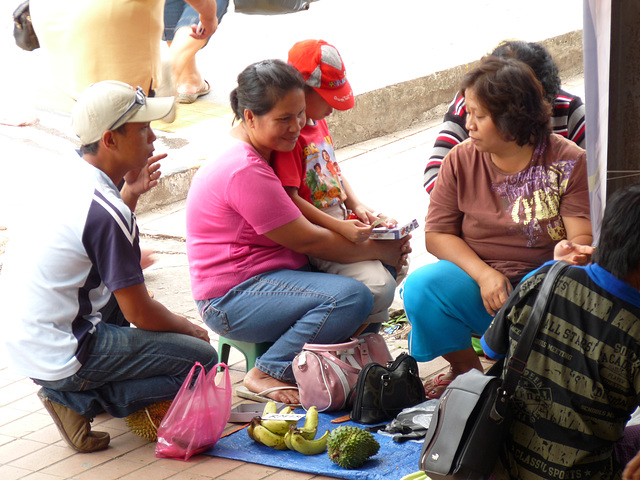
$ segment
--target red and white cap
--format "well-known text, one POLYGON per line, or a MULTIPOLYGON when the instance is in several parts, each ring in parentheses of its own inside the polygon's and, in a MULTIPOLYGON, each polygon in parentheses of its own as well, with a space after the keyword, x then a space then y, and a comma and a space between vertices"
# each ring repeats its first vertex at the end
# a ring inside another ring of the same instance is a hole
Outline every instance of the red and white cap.
POLYGON ((323 40, 305 40, 296 43, 290 50, 288 56, 288 62, 300 72, 305 80, 307 85, 313 88, 332 107, 338 110, 348 110, 354 106, 354 95, 346 76, 345 66, 337 49, 323 40))

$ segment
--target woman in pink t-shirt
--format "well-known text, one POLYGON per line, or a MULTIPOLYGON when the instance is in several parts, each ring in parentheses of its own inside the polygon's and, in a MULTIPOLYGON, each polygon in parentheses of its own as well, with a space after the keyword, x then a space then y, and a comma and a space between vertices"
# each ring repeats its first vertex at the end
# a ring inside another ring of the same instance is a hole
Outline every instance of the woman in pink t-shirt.
POLYGON ((354 244, 339 234, 312 224, 303 216, 285 191, 270 164, 273 151, 289 151, 294 148, 305 119, 304 81, 296 70, 279 60, 268 60, 248 66, 238 77, 238 86, 231 94, 231 105, 239 124, 231 130, 234 144, 215 160, 201 167, 193 179, 187 199, 187 248, 193 294, 204 322, 218 334, 230 339, 254 343, 274 342, 246 375, 244 383, 249 390, 285 403, 300 403, 291 366, 292 360, 305 343, 335 343, 347 340, 361 325, 371 312, 373 301, 369 289, 360 282, 344 276, 311 271, 307 255, 345 263, 378 259, 389 265, 402 267, 410 250, 408 241, 403 240, 354 244))
POLYGON ((449 372, 439 375, 425 386, 429 398, 438 398, 456 376, 474 368, 483 370, 478 355, 471 346, 471 334, 482 335, 517 283, 527 273, 554 258, 554 247, 558 257, 575 263, 586 261, 592 243, 585 152, 572 142, 550 132, 551 108, 544 96, 542 87, 529 66, 517 60, 485 56, 478 67, 463 77, 461 89, 465 98, 470 138, 453 149, 446 157, 432 193, 425 225, 427 250, 441 260, 416 270, 406 279, 403 294, 406 313, 411 322, 410 351, 419 361, 428 361, 442 355, 450 364, 449 372))

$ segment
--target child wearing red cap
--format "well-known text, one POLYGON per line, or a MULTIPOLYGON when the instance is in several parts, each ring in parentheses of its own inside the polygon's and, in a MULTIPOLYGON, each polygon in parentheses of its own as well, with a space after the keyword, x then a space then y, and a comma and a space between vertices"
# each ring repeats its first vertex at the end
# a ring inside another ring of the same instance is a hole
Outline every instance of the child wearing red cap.
MULTIPOLYGON (((372 232, 372 225, 380 216, 359 200, 342 174, 335 157, 332 140, 325 119, 334 109, 347 110, 354 106, 354 95, 346 76, 344 64, 336 48, 322 40, 305 40, 295 44, 289 51, 288 62, 300 72, 305 80, 306 124, 302 129, 296 147, 290 152, 274 152, 273 167, 286 190, 305 217, 313 223, 334 231, 355 243, 367 240, 372 232)), ((378 260, 346 264, 311 258, 311 263, 322 271, 343 275, 359 280, 369 287, 374 296, 374 306, 365 324, 388 321, 388 309, 394 298, 396 285, 396 269, 384 265, 378 260)), ((388 219, 382 225, 395 226, 395 220, 388 219)))

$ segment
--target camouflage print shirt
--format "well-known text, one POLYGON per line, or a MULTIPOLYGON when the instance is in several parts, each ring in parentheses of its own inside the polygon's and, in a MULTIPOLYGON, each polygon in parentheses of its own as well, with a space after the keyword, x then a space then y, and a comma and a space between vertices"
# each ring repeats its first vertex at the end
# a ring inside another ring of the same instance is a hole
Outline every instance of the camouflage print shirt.
MULTIPOLYGON (((534 343, 525 371, 518 385, 512 407, 514 420, 494 473, 496 479, 548 480, 597 479, 620 478, 621 467, 613 463, 612 456, 613 444, 620 439, 630 415, 637 406, 640 390, 640 292, 595 264, 585 267, 571 267, 559 278, 546 317, 534 343)), ((505 306, 505 315, 491 324, 482 341, 486 353, 492 357, 511 356, 549 267, 548 263, 523 280, 505 306)))

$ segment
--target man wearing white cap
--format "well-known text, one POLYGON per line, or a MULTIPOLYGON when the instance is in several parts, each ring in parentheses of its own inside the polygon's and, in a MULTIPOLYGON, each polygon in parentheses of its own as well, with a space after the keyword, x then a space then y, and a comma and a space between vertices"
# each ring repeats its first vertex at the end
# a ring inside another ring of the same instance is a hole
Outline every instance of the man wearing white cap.
POLYGON ((116 417, 124 417, 156 402, 173 399, 194 363, 198 360, 208 371, 217 361, 217 353, 210 344, 206 330, 171 312, 148 295, 141 267, 137 227, 133 210, 139 196, 156 184, 160 174, 157 162, 166 155, 153 156, 155 136, 148 122, 171 115, 174 98, 146 98, 143 91, 120 82, 104 81, 88 87, 79 98, 72 115, 73 127, 81 142, 81 157, 71 158, 65 174, 67 188, 40 193, 42 200, 29 220, 33 230, 12 238, 0 278, 0 317, 4 322, 6 348, 16 370, 42 386, 38 394, 65 441, 80 453, 106 449, 110 440, 108 432, 91 432, 90 419, 104 411, 116 417), (128 328, 128 321, 138 328, 128 328), (124 181, 122 192, 117 188, 124 181))

